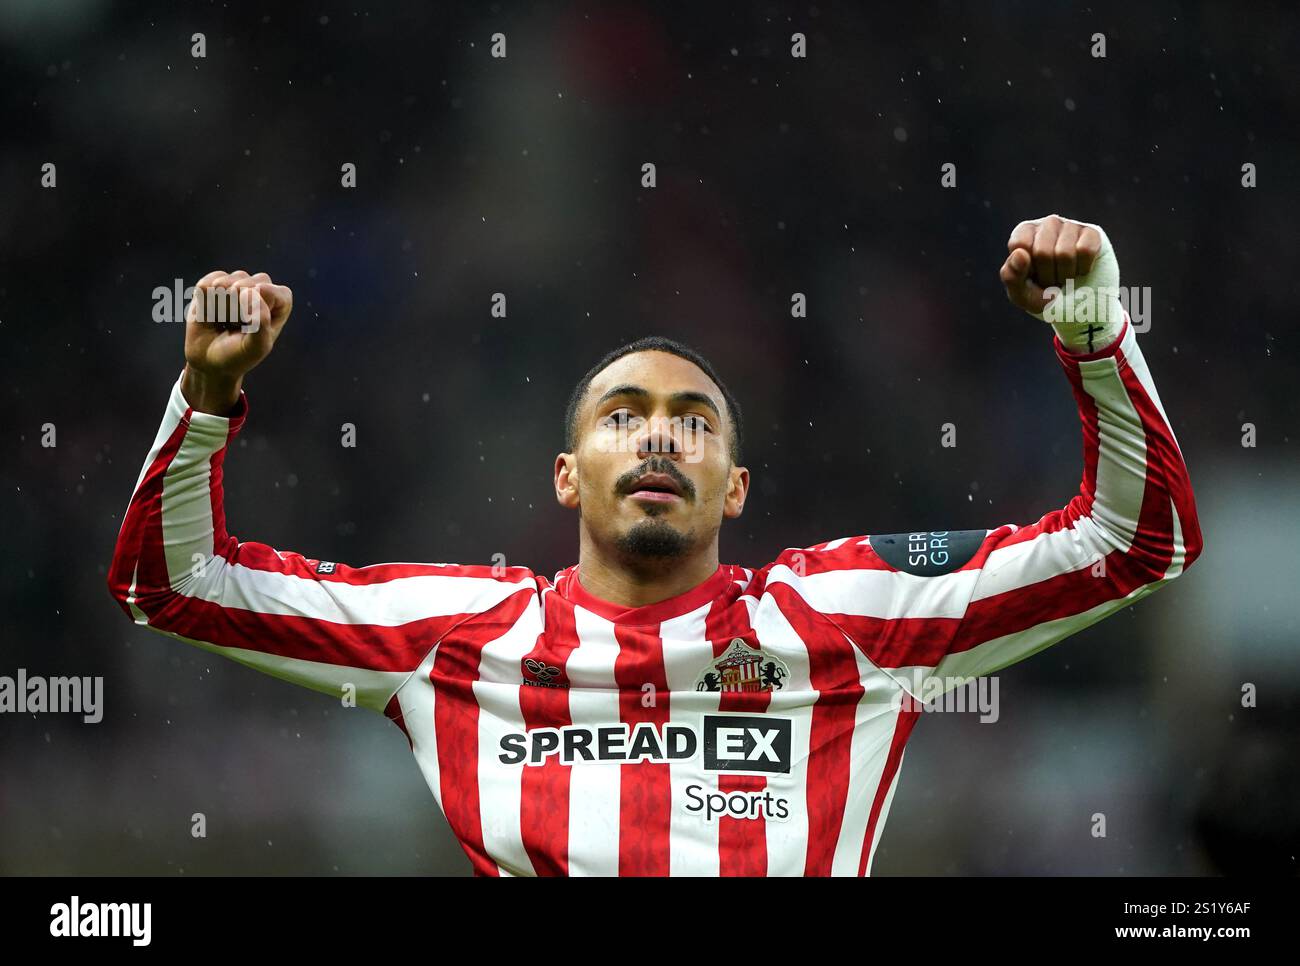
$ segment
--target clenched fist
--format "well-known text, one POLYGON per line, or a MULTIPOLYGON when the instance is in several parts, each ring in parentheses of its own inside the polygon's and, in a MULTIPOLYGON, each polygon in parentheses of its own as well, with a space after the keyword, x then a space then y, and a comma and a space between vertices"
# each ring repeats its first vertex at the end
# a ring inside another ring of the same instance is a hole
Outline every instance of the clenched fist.
POLYGON ((1050 322, 1067 348, 1077 352, 1093 352, 1111 343, 1121 330, 1124 310, 1120 298, 1120 270, 1112 245, 1100 226, 1052 215, 1018 224, 1008 240, 1008 256, 999 273, 1010 301, 1036 318, 1050 322))
POLYGON ((238 402, 243 376, 268 356, 292 310, 292 291, 286 286, 274 284, 266 273, 214 271, 203 277, 196 285, 193 298, 187 309, 184 350, 186 366, 181 389, 188 402, 200 411, 224 415, 238 402))

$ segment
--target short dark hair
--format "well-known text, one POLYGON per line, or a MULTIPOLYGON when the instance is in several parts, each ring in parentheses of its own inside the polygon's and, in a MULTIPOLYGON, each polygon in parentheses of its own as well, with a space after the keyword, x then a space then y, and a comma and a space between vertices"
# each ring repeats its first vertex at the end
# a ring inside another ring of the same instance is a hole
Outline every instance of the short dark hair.
POLYGON ((577 422, 578 410, 592 381, 601 371, 620 358, 633 353, 645 351, 659 351, 673 354, 694 364, 715 383, 722 394, 731 426, 730 453, 733 464, 740 465, 743 433, 743 419, 740 406, 726 385, 719 377, 710 362, 694 349, 675 340, 660 336, 646 336, 609 352, 584 375, 572 392, 565 413, 565 451, 574 452, 577 442, 577 422))

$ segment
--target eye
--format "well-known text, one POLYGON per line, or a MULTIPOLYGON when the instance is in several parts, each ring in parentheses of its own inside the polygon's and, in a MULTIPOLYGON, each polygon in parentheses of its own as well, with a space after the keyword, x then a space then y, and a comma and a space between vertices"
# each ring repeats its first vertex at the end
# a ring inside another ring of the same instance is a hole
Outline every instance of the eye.
POLYGON ((693 414, 688 414, 682 418, 683 428, 692 432, 707 431, 711 431, 712 427, 704 417, 693 414))
POLYGON ((600 422, 601 428, 611 428, 621 430, 630 430, 635 431, 640 425, 642 421, 640 417, 635 416, 629 411, 625 409, 619 409, 601 418, 600 422))

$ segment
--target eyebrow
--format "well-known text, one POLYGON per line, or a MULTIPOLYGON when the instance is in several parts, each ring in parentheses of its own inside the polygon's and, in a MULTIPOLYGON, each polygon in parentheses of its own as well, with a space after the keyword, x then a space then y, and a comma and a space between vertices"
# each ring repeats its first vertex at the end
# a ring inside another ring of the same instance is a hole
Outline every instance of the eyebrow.
MULTIPOLYGON (((698 403, 710 409, 721 424, 722 418, 717 406, 707 394, 697 391, 684 390, 670 394, 669 401, 677 404, 692 403, 698 403)), ((625 396, 631 396, 643 399, 649 399, 651 393, 643 387, 630 384, 624 384, 613 387, 601 396, 595 403, 596 409, 613 397, 625 396)))

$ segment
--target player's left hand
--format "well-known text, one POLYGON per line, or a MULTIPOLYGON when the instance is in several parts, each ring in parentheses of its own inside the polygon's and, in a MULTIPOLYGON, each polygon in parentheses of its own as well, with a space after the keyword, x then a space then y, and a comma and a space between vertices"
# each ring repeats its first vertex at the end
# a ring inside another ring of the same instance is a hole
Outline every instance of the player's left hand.
POLYGON ((1088 275, 1103 251, 1105 235, 1097 226, 1052 215, 1018 224, 1008 240, 1008 256, 999 274, 1010 301, 1018 307, 1040 318, 1051 299, 1044 291, 1054 286, 1063 286, 1067 280, 1088 275))

